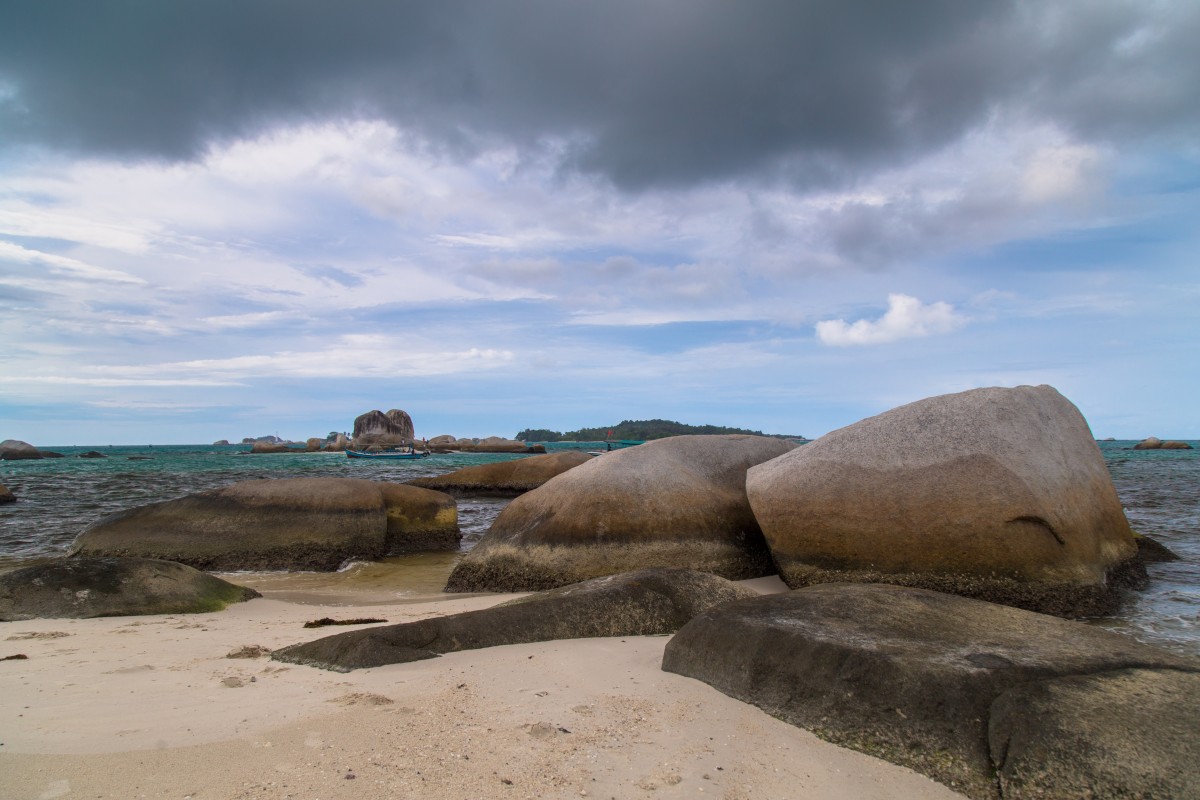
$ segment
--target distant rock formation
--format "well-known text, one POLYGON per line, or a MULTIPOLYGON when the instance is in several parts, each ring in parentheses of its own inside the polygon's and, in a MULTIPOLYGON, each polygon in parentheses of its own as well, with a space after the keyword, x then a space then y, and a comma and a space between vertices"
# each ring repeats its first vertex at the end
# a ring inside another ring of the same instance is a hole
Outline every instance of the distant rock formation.
POLYGON ((370 447, 390 447, 412 444, 415 434, 412 420, 407 412, 397 409, 391 409, 386 414, 375 409, 359 416, 355 420, 350 448, 357 450, 366 449, 370 447))
POLYGON ((18 440, 5 440, 0 443, 0 460, 15 460, 38 459, 43 458, 43 455, 34 447, 26 442, 18 440))
POLYGON ((1191 445, 1183 441, 1171 440, 1161 440, 1155 437, 1148 437, 1134 446, 1134 450, 1182 449, 1193 449, 1191 445))
POLYGON ((213 446, 225 446, 230 444, 229 440, 224 439, 213 442, 213 446))
POLYGON ((241 444, 248 444, 263 443, 274 444, 285 443, 285 440, 279 438, 273 435, 266 435, 268 436, 256 437, 246 437, 241 440, 241 444))
POLYGON ((108 457, 104 454, 94 450, 82 453, 77 456, 78 458, 93 459, 103 459, 108 457))
POLYGON ((344 434, 338 433, 335 437, 326 444, 323 449, 329 452, 343 452, 350 448, 350 440, 344 434))

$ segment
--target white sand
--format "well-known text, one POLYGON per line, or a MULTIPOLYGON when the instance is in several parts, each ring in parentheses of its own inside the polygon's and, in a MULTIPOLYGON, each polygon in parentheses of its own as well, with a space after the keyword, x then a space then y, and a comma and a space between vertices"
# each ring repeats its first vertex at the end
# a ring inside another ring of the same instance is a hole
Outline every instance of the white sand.
POLYGON ((318 618, 382 617, 393 623, 492 605, 508 596, 475 597, 426 603, 308 605, 276 599, 257 599, 214 614, 0 623, 0 657, 23 652, 29 660, 0 661, 0 798, 7 800, 66 798, 304 798, 673 798, 954 798, 960 795, 908 770, 829 744, 693 680, 659 670, 666 637, 635 637, 565 641, 455 653, 436 659, 340 674, 256 658, 227 658, 226 654, 252 644, 272 649, 354 628, 303 629, 303 621, 318 618))

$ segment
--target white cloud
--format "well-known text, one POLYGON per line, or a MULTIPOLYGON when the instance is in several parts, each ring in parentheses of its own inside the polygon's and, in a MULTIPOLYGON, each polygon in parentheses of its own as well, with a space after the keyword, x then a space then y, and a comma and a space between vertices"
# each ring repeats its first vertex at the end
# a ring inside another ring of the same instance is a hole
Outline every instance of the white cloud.
POLYGON ((925 305, 916 298, 901 294, 890 294, 888 298, 888 310, 877 320, 859 320, 851 324, 841 319, 818 322, 815 327, 818 339, 824 344, 838 346, 882 344, 904 339, 922 337, 950 332, 959 328, 966 322, 966 318, 955 311, 953 307, 943 301, 925 305))
POLYGON ((50 271, 67 277, 87 280, 134 284, 145 284, 145 281, 118 270, 104 268, 95 266, 73 258, 33 250, 8 242, 0 241, 0 262, 16 263, 36 267, 42 267, 50 271))

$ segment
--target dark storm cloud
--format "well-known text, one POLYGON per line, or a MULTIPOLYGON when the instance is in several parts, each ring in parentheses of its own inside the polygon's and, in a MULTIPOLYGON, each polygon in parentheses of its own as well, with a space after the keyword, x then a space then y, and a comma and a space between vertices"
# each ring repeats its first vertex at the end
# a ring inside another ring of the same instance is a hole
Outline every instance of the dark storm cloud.
POLYGON ((881 3, 874 0, 611 0, 600 3, 536 0, 501 2, 358 0, 209 0, 193 3, 122 0, 60 2, 8 2, 0 15, 0 121, 7 139, 130 157, 194 158, 213 139, 248 135, 274 124, 348 116, 382 116, 451 150, 499 140, 533 148, 551 138, 571 142, 567 165, 606 176, 622 186, 678 185, 768 171, 799 182, 837 178, 936 148, 1000 111, 1055 123, 1086 139, 1187 131, 1200 117, 1195 41, 1200 34, 1200 6, 1114 2, 1042 3, 942 0, 881 3))

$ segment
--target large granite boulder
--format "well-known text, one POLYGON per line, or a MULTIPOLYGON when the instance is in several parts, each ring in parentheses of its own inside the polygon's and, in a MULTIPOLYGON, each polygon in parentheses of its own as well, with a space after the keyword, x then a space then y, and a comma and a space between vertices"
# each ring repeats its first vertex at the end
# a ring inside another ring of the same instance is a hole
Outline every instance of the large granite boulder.
POLYGON ((386 448, 411 444, 414 439, 414 427, 410 415, 403 410, 393 409, 385 413, 375 410, 365 413, 355 419, 350 449, 362 450, 372 446, 386 448))
POLYGON ((81 558, 61 560, 20 569, 0 575, 0 622, 40 618, 83 618, 132 615, 217 612, 230 604, 261 596, 255 590, 230 583, 187 566, 169 561, 134 558, 81 558))
POLYGON ((1138 579, 1133 535, 1099 450, 1081 413, 1051 386, 977 389, 922 400, 845 427, 748 472, 747 493, 782 577, 791 588, 830 581, 883 582, 925 587, 1067 616, 1106 613, 1117 605, 1120 586, 1138 579))
POLYGON ((1090 675, 1077 675, 1019 685, 1003 693, 991 706, 989 724, 991 754, 1004 800, 1062 800, 1085 797, 1095 800, 1123 800, 1127 798, 1200 798, 1200 673, 1161 669, 1129 669, 1090 675))
POLYGON ((272 659, 342 671, 431 658, 443 653, 503 645, 577 638, 671 634, 698 614, 717 605, 757 594, 752 590, 712 575, 684 569, 652 568, 618 575, 606 576, 525 597, 489 608, 395 625, 348 632, 277 650, 272 659))
POLYGON ((458 495, 483 495, 512 497, 539 487, 550 479, 590 460, 592 456, 582 451, 568 450, 554 453, 472 466, 441 475, 414 479, 408 484, 458 495))
POLYGON ((652 566, 686 567, 734 579, 757 577, 775 572, 744 492, 746 468, 785 453, 792 445, 767 436, 677 436, 606 454, 563 473, 514 500, 498 516, 489 531, 452 571, 446 591, 527 591, 551 588, 592 578, 652 566))
POLYGON ((828 584, 731 603, 704 612, 685 625, 666 646, 662 669, 695 678, 826 739, 914 769, 974 798, 998 797, 989 739, 989 722, 993 702, 1009 691, 1033 683, 1071 675, 1091 675, 1129 669, 1200 671, 1200 662, 1084 623, 927 590, 878 584, 828 584))
POLYGON ((325 445, 324 450, 330 452, 343 452, 350 448, 350 439, 340 432, 334 438, 325 445))
POLYGON ((0 505, 11 503, 15 502, 17 498, 7 487, 0 483, 0 505))
POLYGON ((0 442, 0 460, 27 460, 43 458, 43 455, 33 446, 24 441, 8 439, 0 442))
POLYGON ((375 560, 393 552, 423 549, 457 549, 459 537, 454 499, 429 490, 355 479, 325 478, 251 480, 173 500, 140 507, 105 517, 85 530, 74 542, 70 555, 160 557, 209 570, 278 569, 334 570, 349 559, 375 560))

